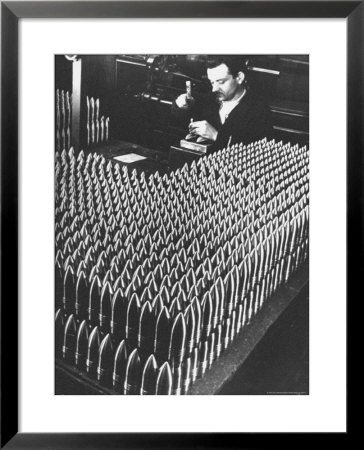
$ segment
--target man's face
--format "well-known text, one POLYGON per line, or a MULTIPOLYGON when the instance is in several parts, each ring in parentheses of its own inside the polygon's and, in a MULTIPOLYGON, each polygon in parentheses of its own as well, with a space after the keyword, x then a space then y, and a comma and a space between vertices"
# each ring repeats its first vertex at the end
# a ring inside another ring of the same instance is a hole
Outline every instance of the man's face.
POLYGON ((215 93, 216 97, 219 101, 227 101, 232 100, 237 98, 241 95, 243 88, 243 84, 244 76, 243 72, 239 72, 239 73, 235 79, 229 71, 228 67, 223 63, 216 67, 207 69, 207 76, 211 83, 212 87, 212 92, 215 93))

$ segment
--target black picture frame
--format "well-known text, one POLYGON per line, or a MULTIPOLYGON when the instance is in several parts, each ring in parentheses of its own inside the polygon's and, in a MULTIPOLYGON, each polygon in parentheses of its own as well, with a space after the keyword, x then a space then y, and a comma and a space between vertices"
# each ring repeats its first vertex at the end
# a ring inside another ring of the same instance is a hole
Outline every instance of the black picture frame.
MULTIPOLYGON (((18 433, 18 302, 18 164, 18 58, 19 52, 18 25, 20 18, 176 18, 347 18, 347 178, 347 273, 348 299, 359 292, 359 280, 363 270, 362 257, 362 218, 363 186, 361 173, 363 169, 362 152, 364 142, 363 135, 363 108, 360 101, 364 96, 363 84, 364 74, 364 6, 362 1, 229 1, 163 2, 159 1, 91 2, 46 2, 6 2, 1 2, 1 313, 1 448, 71 449, 122 448, 256 448, 264 444, 269 447, 279 438, 282 445, 291 446, 298 438, 297 434, 244 434, 243 439, 241 433, 196 434, 142 433, 137 434, 121 433, 88 433, 76 434, 18 433)), ((301 445, 309 442, 309 432, 299 437, 301 445)), ((335 440, 348 437, 348 433, 339 433, 335 440)), ((315 442, 319 443, 320 439, 316 433, 315 442)))

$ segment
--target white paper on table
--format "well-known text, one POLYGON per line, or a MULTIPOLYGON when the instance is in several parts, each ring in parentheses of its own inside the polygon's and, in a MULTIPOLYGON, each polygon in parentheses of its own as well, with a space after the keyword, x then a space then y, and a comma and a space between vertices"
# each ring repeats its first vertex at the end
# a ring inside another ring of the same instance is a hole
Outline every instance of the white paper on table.
POLYGON ((121 155, 113 158, 121 162, 128 163, 130 163, 141 160, 146 159, 146 157, 133 153, 129 153, 131 154, 121 155))

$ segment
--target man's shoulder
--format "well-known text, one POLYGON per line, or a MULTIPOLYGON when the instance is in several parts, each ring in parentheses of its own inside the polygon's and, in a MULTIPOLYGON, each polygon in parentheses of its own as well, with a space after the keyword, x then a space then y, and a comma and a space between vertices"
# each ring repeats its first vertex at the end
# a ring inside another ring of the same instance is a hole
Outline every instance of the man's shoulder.
POLYGON ((264 98, 257 94, 256 92, 252 91, 248 91, 246 97, 247 102, 252 103, 250 104, 256 105, 260 107, 264 107, 267 108, 268 106, 264 98))
POLYGON ((255 119, 256 117, 263 116, 269 114, 269 107, 267 102, 262 97, 255 93, 251 91, 249 91, 246 96, 246 101, 241 104, 241 113, 246 112, 251 119, 255 119))

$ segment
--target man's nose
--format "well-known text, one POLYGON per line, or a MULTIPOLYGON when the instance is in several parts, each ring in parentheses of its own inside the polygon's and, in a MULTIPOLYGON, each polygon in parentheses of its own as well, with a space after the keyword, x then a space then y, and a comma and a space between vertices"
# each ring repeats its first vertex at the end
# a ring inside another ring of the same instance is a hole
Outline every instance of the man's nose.
POLYGON ((212 84, 212 92, 216 92, 218 89, 218 88, 217 84, 212 84))

